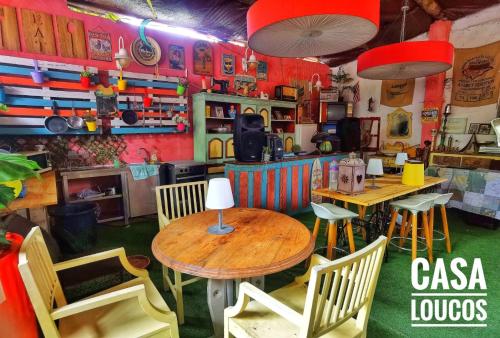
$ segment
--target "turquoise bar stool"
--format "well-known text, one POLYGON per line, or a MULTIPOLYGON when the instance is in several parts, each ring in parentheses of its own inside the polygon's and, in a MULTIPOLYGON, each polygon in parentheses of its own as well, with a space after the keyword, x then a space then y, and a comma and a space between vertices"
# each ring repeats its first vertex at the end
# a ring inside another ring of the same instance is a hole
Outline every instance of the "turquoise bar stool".
POLYGON ((412 199, 423 201, 427 200, 432 201, 432 205, 429 214, 429 230, 432 242, 432 243, 436 240, 445 240, 445 244, 447 253, 451 253, 451 241, 449 231, 449 227, 447 219, 446 205, 449 201, 453 195, 453 193, 447 193, 443 194, 437 193, 429 193, 425 194, 420 194, 409 197, 412 199), (442 220, 443 232, 434 229, 434 206, 439 204, 442 220), (434 239, 434 232, 442 237, 434 239))
POLYGON ((318 204, 311 201, 311 205, 316 216, 316 220, 313 231, 313 238, 316 239, 318 234, 321 219, 324 219, 328 221, 328 227, 327 232, 328 236, 327 245, 327 258, 332 260, 333 254, 333 249, 337 244, 337 222, 346 220, 345 228, 347 233, 350 253, 355 253, 355 246, 352 227, 352 219, 358 217, 358 214, 351 211, 334 205, 330 203, 324 203, 318 204))
POLYGON ((412 261, 417 258, 417 251, 422 251, 427 250, 428 258, 431 263, 433 261, 432 252, 432 247, 431 238, 429 232, 428 217, 428 213, 434 203, 429 200, 421 200, 408 198, 408 199, 399 200, 391 202, 390 204, 392 208, 392 217, 390 222, 387 236, 388 242, 404 250, 409 250, 403 247, 403 243, 406 239, 411 228, 412 235, 411 252, 412 261), (400 236, 392 238, 392 236, 399 213, 400 210, 412 213, 407 225, 406 226, 405 215, 403 213, 403 221, 401 227, 400 236), (418 231, 418 214, 420 211, 423 215, 422 220, 422 226, 426 242, 424 244, 418 240, 417 229, 418 231), (391 239, 400 239, 399 245, 392 243, 391 239), (420 249, 417 248, 418 243, 422 243, 424 248, 420 249))

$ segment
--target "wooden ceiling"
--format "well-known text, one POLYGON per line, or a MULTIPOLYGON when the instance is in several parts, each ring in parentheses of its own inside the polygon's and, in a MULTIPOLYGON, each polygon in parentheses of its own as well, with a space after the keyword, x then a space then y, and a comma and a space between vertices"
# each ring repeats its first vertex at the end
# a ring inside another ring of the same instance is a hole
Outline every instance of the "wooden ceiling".
MULTIPOLYGON (((246 40, 246 13, 249 6, 256 0, 151 0, 158 15, 157 20, 171 25, 192 28, 198 31, 216 36, 224 40, 246 40)), ((499 0, 410 0, 406 26, 406 39, 409 39, 427 31, 431 23, 439 19, 455 20, 493 5, 498 4, 499 0)), ((402 16, 401 12, 402 0, 381 0, 381 11, 380 30, 376 37, 364 45, 357 48, 336 54, 324 56, 322 60, 331 66, 336 66, 354 60, 361 53, 371 48, 399 41, 402 16)), ((129 15, 141 18, 152 18, 152 13, 145 0, 68 0, 68 4, 80 7, 129 15)))

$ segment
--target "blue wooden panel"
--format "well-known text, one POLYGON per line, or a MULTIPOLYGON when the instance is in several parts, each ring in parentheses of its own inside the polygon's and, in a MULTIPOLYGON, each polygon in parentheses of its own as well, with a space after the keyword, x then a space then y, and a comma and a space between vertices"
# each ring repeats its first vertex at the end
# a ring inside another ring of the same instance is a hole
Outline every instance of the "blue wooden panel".
POLYGON ((253 205, 254 199, 254 174, 253 172, 249 172, 248 175, 248 193, 247 191, 248 199, 248 207, 251 208, 255 205, 253 205))
MULTIPOLYGON (((43 71, 46 77, 53 79, 57 79, 70 80, 79 81, 80 77, 79 73, 73 73, 61 71, 43 71)), ((0 65, 0 73, 11 74, 16 75, 31 76, 31 72, 35 69, 31 68, 28 68, 12 66, 0 65)))
MULTIPOLYGON (((288 165, 287 168, 286 192, 287 192, 286 197, 286 204, 288 212, 290 209, 291 211, 292 203, 292 165, 288 165)), ((290 162, 290 164, 294 164, 294 162, 290 162)))
MULTIPOLYGON (((118 135, 133 134, 165 134, 182 133, 177 131, 176 127, 158 127, 152 128, 144 127, 124 127, 120 128, 111 128, 111 133, 114 134, 118 135)), ((186 132, 181 132, 184 133, 186 132)))
POLYGON ((261 173, 261 207, 264 208, 266 207, 267 203, 267 170, 262 170, 261 173))
POLYGON ((90 132, 86 129, 74 130, 70 129, 66 132, 62 134, 55 134, 43 127, 36 128, 34 127, 11 127, 13 128, 0 127, 0 135, 54 135, 52 136, 59 135, 97 135, 103 133, 99 127, 95 132, 90 132))
MULTIPOLYGON (((171 106, 169 104, 169 108, 172 107, 172 110, 175 111, 187 111, 187 107, 186 105, 184 106, 179 105, 171 106)), ((118 109, 121 110, 129 109, 128 108, 126 103, 119 103, 118 105, 118 109)), ((150 110, 159 111, 159 109, 151 108, 145 108, 146 113, 147 112, 150 110)), ((134 110, 138 111, 142 111, 142 106, 141 104, 137 105, 141 108, 137 109, 134 110)), ((133 109, 133 105, 131 104, 130 103, 130 108, 133 109)))
POLYGON ((237 206, 240 206, 239 198, 240 196, 240 176, 239 172, 234 172, 234 190, 233 196, 235 201, 235 205, 237 206))
POLYGON ((298 169, 298 182, 295 182, 293 183, 298 185, 298 209, 299 211, 302 207, 303 197, 303 183, 302 179, 303 175, 303 166, 299 166, 298 169))
POLYGON ((88 101, 68 100, 48 100, 37 98, 31 98, 20 96, 7 95, 6 104, 13 106, 25 106, 48 107, 52 107, 52 101, 56 102, 58 108, 71 108, 72 106, 76 108, 88 108, 86 109, 96 108, 96 103, 88 101))
MULTIPOLYGON (((150 81, 144 80, 126 79, 127 81, 127 86, 144 87, 158 88, 167 89, 176 89, 177 87, 177 83, 168 82, 164 82, 150 81)), ((117 85, 117 79, 115 78, 111 78, 110 81, 113 85, 117 85)))
POLYGON ((280 186, 281 182, 280 177, 280 169, 275 169, 275 192, 275 201, 274 210, 279 210, 280 206, 279 204, 280 196, 280 186))

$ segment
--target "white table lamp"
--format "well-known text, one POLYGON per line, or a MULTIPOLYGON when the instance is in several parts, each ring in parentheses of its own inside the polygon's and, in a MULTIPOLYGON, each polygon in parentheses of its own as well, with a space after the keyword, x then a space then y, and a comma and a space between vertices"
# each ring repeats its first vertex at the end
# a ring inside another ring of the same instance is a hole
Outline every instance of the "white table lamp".
POLYGON ((372 185, 368 188, 374 189, 378 189, 381 187, 375 185, 375 176, 383 176, 384 172, 383 171, 383 166, 382 159, 372 158, 373 159, 369 159, 366 171, 366 175, 371 175, 372 177, 372 185))
POLYGON ((214 178, 209 181, 208 191, 206 199, 206 208, 211 209, 215 209, 219 210, 218 219, 218 224, 209 227, 207 231, 211 234, 218 234, 216 235, 226 234, 231 232, 235 229, 233 227, 222 223, 222 210, 230 208, 234 206, 234 201, 233 197, 230 183, 229 179, 225 178, 214 178))
MULTIPOLYGON (((408 154, 404 152, 400 152, 402 153, 397 153, 395 161, 395 165, 396 165, 401 169, 401 168, 405 163, 408 159, 408 154)), ((401 170, 400 171, 398 174, 399 175, 403 174, 401 170)))

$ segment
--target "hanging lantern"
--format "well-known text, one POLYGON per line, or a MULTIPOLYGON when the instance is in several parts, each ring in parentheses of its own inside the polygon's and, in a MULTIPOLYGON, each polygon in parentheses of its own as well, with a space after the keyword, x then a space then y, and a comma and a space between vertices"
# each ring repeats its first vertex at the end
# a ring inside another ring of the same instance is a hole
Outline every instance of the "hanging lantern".
POLYGON ((128 67, 131 61, 130 57, 127 52, 127 51, 124 46, 124 41, 122 36, 120 36, 119 39, 119 50, 115 55, 115 59, 117 67, 120 71, 125 68, 128 67))
POLYGON ((283 57, 299 57, 318 56, 337 53, 357 47, 372 39, 378 33, 380 14, 380 0, 323 1, 297 0, 258 0, 250 7, 247 16, 247 26, 248 44, 250 48, 262 54, 283 57))
POLYGON ((391 44, 371 49, 361 54, 357 60, 357 73, 359 77, 370 79, 386 80, 393 79, 409 79, 428 76, 440 73, 445 71, 452 67, 454 46, 446 41, 411 41, 403 42, 405 33, 406 13, 409 8, 408 4, 408 0, 404 0, 402 10, 403 16, 400 39, 399 43, 391 44))

